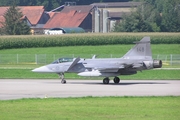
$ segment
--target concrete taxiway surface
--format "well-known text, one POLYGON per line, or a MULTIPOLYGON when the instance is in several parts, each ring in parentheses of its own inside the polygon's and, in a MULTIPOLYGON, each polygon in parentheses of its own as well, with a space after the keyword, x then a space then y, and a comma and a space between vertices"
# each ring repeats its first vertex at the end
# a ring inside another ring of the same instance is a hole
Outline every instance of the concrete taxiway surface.
POLYGON ((61 84, 61 81, 59 80, 48 79, 44 80, 32 79, 24 79, 20 80, 16 79, 1 79, 0 82, 0 100, 16 99, 25 98, 36 98, 57 97, 72 97, 93 96, 168 96, 170 95, 175 96, 179 96, 180 94, 180 80, 122 80, 120 84, 115 84, 111 80, 109 85, 103 85, 102 80, 67 80, 67 84, 61 84))

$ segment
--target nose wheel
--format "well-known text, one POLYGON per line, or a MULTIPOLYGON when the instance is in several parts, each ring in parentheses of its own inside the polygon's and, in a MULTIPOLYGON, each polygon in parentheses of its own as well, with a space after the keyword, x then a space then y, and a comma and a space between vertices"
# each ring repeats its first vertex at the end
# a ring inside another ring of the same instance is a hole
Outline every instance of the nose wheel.
POLYGON ((58 74, 61 80, 62 85, 63 84, 66 84, 66 80, 64 78, 64 73, 60 73, 58 74))
POLYGON ((66 80, 64 79, 62 79, 61 82, 62 84, 66 84, 66 80))

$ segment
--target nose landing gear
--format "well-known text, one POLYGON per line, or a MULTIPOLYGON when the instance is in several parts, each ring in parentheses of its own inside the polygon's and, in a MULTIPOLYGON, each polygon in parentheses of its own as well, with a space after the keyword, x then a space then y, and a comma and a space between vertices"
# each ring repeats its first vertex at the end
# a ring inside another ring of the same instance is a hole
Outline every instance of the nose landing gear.
POLYGON ((64 73, 60 73, 58 74, 61 80, 62 85, 63 84, 66 84, 66 80, 64 78, 64 73))

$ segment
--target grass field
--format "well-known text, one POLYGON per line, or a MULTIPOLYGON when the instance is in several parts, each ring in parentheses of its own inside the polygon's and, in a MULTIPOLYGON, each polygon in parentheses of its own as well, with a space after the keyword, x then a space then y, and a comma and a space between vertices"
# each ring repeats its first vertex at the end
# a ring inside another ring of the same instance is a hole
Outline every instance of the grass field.
POLYGON ((166 96, 168 97, 95 97, 73 98, 63 98, 31 99, 12 100, 4 101, 0 101, 0 120, 22 120, 26 119, 31 120, 72 120, 70 119, 77 120, 107 120, 111 119, 116 120, 145 120, 143 119, 150 120, 180 120, 180 97, 166 96))
MULTIPOLYGON (((48 64, 57 59, 60 57, 76 57, 80 56, 82 58, 91 58, 95 53, 97 56, 97 58, 108 58, 112 57, 115 58, 122 57, 127 51, 133 47, 133 45, 107 45, 105 46, 77 46, 61 47, 57 47, 37 48, 32 48, 14 49, 10 49, 0 50, 0 67, 2 66, 3 68, 3 64, 11 64, 13 67, 17 62, 17 56, 19 57, 18 59, 18 63, 21 64, 30 64, 32 65, 36 63, 36 55, 38 55, 38 62, 42 64, 48 64)), ((152 51, 154 60, 155 59, 160 59, 164 62, 165 60, 165 65, 170 65, 171 55, 172 54, 176 56, 176 54, 180 55, 180 45, 178 44, 174 44, 166 45, 168 44, 165 44, 161 45, 152 45, 152 51)), ((174 58, 178 59, 178 56, 174 58)))
MULTIPOLYGON (((59 47, 55 47, 37 48, 31 48, 13 49, 6 49, 0 50, 0 54, 62 54, 66 55, 73 54, 90 54, 88 55, 95 54, 101 55, 106 54, 118 54, 123 55, 130 49, 135 45, 133 44, 131 45, 111 45, 93 46, 77 46, 59 47)), ((180 44, 169 44, 171 45, 165 44, 152 44, 151 46, 153 55, 154 54, 180 54, 180 44)))

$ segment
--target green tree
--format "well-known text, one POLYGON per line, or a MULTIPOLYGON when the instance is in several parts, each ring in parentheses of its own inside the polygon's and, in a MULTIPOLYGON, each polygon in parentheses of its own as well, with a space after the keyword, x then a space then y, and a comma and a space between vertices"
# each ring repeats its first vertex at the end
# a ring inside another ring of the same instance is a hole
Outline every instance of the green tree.
POLYGON ((162 21, 161 28, 163 32, 180 32, 180 1, 178 0, 164 0, 162 12, 162 21))
POLYGON ((14 6, 10 6, 8 10, 6 11, 4 15, 5 21, 3 24, 3 28, 5 32, 5 34, 14 35, 30 34, 30 28, 27 24, 25 20, 23 19, 23 15, 21 11, 20 13, 20 8, 19 10, 16 6, 12 5, 14 6))
POLYGON ((115 30, 115 32, 120 32, 118 31, 123 32, 148 32, 152 31, 152 29, 149 23, 143 20, 143 18, 140 14, 136 13, 132 13, 131 16, 124 16, 124 18, 121 22, 120 24, 116 25, 115 30))
POLYGON ((155 10, 160 14, 161 21, 158 21, 158 25, 160 29, 160 31, 165 32, 179 32, 180 30, 180 2, 179 0, 145 0, 146 2, 147 3, 148 3, 153 6, 154 6, 155 10))
POLYGON ((123 18, 120 23, 116 25, 114 30, 116 31, 114 32, 147 32, 160 31, 160 28, 158 26, 158 22, 160 21, 159 16, 160 16, 157 11, 153 8, 154 7, 148 4, 141 4, 143 5, 139 6, 135 12, 134 11, 127 15, 124 15, 123 18))
MULTIPOLYGON (((143 4, 142 5, 138 7, 137 11, 131 13, 131 15, 128 15, 124 16, 122 21, 121 23, 116 25, 115 29, 116 33, 118 31, 124 31, 128 32, 141 31, 143 30, 143 32, 149 31, 158 32, 180 32, 180 1, 178 0, 144 0, 143 4)), ((135 0, 138 1, 143 1, 141 0, 135 0)))

